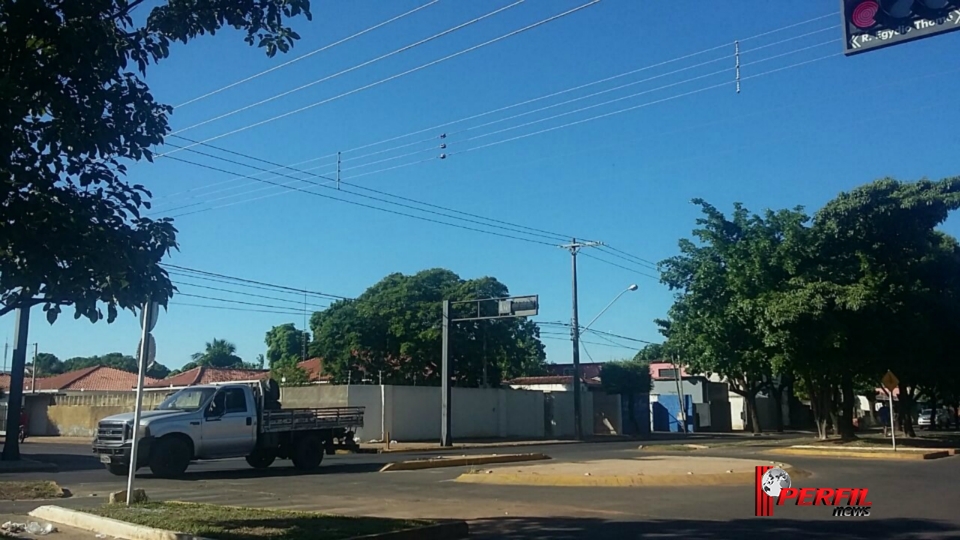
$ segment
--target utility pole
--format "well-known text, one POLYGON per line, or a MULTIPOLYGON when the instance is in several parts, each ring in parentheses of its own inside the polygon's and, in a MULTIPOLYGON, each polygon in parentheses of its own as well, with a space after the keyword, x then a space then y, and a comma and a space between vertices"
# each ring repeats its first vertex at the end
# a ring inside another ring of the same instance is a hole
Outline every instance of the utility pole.
POLYGON ((29 324, 29 315, 30 307, 21 307, 16 310, 15 331, 15 340, 12 358, 10 387, 8 401, 6 425, 6 435, 2 456, 3 461, 16 461, 20 459, 19 446, 19 439, 16 435, 20 428, 20 414, 23 403, 23 387, 29 324))
POLYGON ((451 427, 451 418, 452 414, 450 401, 451 397, 450 377, 452 377, 449 354, 449 339, 451 302, 445 299, 442 303, 442 319, 441 324, 442 330, 441 363, 441 374, 442 378, 441 385, 441 446, 446 447, 452 446, 451 427))
POLYGON ((582 439, 581 377, 579 352, 580 346, 579 340, 580 336, 578 304, 577 257, 580 248, 602 246, 603 242, 594 242, 590 241, 578 242, 573 238, 570 244, 559 246, 570 251, 572 264, 572 323, 571 330, 572 334, 574 378, 573 380, 575 436, 578 440, 582 439))
POLYGON ((32 374, 31 389, 32 393, 36 393, 36 385, 37 365, 38 347, 38 343, 35 343, 35 353, 33 358, 32 369, 32 374))
POLYGON ((2 371, 0 371, 0 373, 5 373, 7 370, 8 351, 9 349, 9 342, 5 340, 4 352, 3 367, 2 371))

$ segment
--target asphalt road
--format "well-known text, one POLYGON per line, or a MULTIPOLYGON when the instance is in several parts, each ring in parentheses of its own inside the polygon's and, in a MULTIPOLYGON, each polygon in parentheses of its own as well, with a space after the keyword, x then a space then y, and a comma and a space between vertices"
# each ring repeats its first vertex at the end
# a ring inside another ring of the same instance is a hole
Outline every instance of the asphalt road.
MULTIPOLYGON (((898 462, 786 457, 782 460, 813 473, 812 477, 794 481, 798 486, 868 488, 873 510, 868 518, 834 518, 830 507, 775 507, 775 518, 753 517, 753 486, 645 488, 566 488, 480 485, 451 482, 465 469, 457 468, 378 474, 379 467, 390 461, 438 455, 438 451, 413 454, 327 456, 319 473, 303 475, 281 462, 263 472, 250 469, 242 459, 192 464, 184 480, 155 479, 147 472, 138 475, 137 485, 156 498, 319 511, 340 514, 467 519, 471 522, 472 537, 517 539, 634 538, 850 538, 877 539, 960 538, 960 456, 925 462, 898 462)), ((99 504, 106 493, 125 487, 125 480, 107 473, 85 445, 29 444, 23 450, 32 458, 55 462, 61 467, 58 473, 4 474, 5 479, 54 479, 74 494, 61 504, 76 507, 99 504)), ((637 443, 588 443, 456 451, 460 454, 523 452, 543 452, 562 462, 638 456, 637 443)), ((697 455, 759 456, 756 449, 698 450, 697 455)), ((38 503, 0 503, 2 510, 24 512, 38 503)))

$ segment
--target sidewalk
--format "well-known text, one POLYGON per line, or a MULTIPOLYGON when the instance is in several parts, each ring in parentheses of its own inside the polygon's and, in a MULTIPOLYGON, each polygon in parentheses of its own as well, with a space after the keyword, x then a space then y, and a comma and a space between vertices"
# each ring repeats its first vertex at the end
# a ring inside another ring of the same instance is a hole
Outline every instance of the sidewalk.
MULTIPOLYGON (((96 534, 90 532, 72 528, 58 524, 53 524, 56 528, 56 532, 43 536, 32 535, 26 532, 12 533, 0 530, 0 538, 5 538, 28 539, 33 540, 37 538, 49 538, 53 540, 88 540, 97 538, 96 534)), ((10 522, 24 524, 28 524, 31 522, 36 522, 43 526, 50 522, 48 522, 24 515, 20 515, 0 513, 0 524, 10 522)))

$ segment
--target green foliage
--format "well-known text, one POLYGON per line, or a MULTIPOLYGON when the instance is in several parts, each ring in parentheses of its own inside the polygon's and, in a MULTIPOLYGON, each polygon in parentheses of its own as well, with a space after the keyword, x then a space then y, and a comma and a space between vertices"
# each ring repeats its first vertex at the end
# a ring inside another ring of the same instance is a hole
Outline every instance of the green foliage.
POLYGON ((307 384, 309 381, 307 372, 298 366, 302 356, 290 354, 282 357, 271 364, 271 378, 279 382, 284 386, 298 386, 307 384))
MULTIPOLYGON (((852 422, 856 391, 874 385, 888 368, 901 379, 901 403, 907 408, 918 391, 960 400, 960 375, 955 353, 960 345, 960 250, 956 240, 935 229, 960 205, 960 177, 941 180, 907 183, 884 179, 839 195, 809 219, 800 208, 750 215, 739 203, 729 219, 705 202, 697 200, 705 215, 694 232, 700 243, 681 240, 681 255, 663 262, 663 281, 678 292, 667 321, 659 321, 669 350, 678 352, 684 364, 695 371, 721 374, 731 382, 732 389, 748 397, 777 377, 798 383, 812 403, 822 438, 828 415, 837 413, 841 434, 853 437, 852 422)), ((908 419, 904 430, 912 433, 908 419)))
POLYGON ((271 367, 282 359, 290 357, 296 357, 298 362, 304 360, 302 356, 304 345, 310 342, 310 332, 297 330, 293 323, 288 323, 271 328, 266 334, 265 341, 267 347, 266 359, 271 367))
POLYGON ((663 344, 652 343, 645 346, 634 356, 633 361, 644 361, 648 363, 667 360, 668 356, 666 348, 663 344))
POLYGON ((64 373, 64 363, 56 356, 49 353, 38 353, 34 361, 32 362, 28 362, 32 369, 35 368, 38 376, 49 376, 64 373))
MULTIPOLYGON (((138 365, 135 357, 117 352, 113 352, 102 356, 82 357, 73 357, 63 362, 63 372, 68 372, 95 366, 102 366, 109 367, 133 373, 138 373, 138 365)), ((162 364, 156 363, 147 371, 146 375, 153 378, 164 378, 169 375, 170 370, 162 364)))
POLYGON ((601 368, 600 378, 605 391, 610 394, 619 394, 631 396, 648 393, 652 390, 653 382, 650 372, 650 366, 648 362, 637 359, 624 360, 607 362, 601 368))
MULTIPOLYGON (((505 285, 490 277, 466 281, 447 269, 430 269, 413 275, 391 274, 353 300, 341 300, 311 318, 311 327, 314 337, 310 353, 324 359, 324 368, 339 382, 345 382, 349 372, 355 377, 360 370, 375 378, 382 370, 384 382, 390 384, 439 384, 441 364, 441 321, 442 301, 506 297, 510 293, 505 285)), ((502 319, 452 323, 450 339, 451 357, 456 384, 460 386, 498 386, 502 380, 527 375, 536 375, 546 372, 545 355, 536 324, 527 319, 502 319)), ((488 310, 496 310, 495 301, 483 306, 481 315, 489 315, 488 310)), ((457 306, 453 318, 467 315, 464 305, 457 306)))
POLYGON ((221 339, 214 338, 211 342, 206 342, 204 351, 191 354, 192 366, 188 369, 186 365, 181 371, 185 371, 194 367, 201 366, 220 368, 245 368, 249 367, 240 357, 236 355, 236 346, 231 342, 221 339))
POLYGON ((73 306, 75 318, 114 321, 120 309, 137 310, 148 297, 165 305, 175 290, 167 274, 158 264, 177 244, 172 220, 144 218, 140 210, 149 208, 150 193, 142 186, 125 182, 128 161, 153 160, 151 146, 163 144, 172 108, 156 102, 144 81, 148 65, 168 58, 172 41, 184 42, 227 26, 246 32, 245 42, 263 47, 268 55, 287 50, 299 36, 283 22, 302 14, 310 19, 309 0, 167 0, 152 9, 142 26, 135 25, 130 12, 145 0, 6 0, 0 9, 0 102, 5 110, 0 119, 0 204, 5 218, 0 222, 0 316, 20 307, 42 305, 49 322, 54 323, 64 306, 73 306))

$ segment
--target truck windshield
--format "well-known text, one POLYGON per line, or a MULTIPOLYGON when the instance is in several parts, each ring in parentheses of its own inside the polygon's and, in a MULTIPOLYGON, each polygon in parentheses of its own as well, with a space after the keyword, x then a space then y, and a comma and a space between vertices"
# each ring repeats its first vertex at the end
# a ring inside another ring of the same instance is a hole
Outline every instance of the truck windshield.
POLYGON ((159 410, 173 410, 196 411, 214 394, 216 390, 212 388, 186 388, 175 393, 167 397, 157 408, 159 410))

